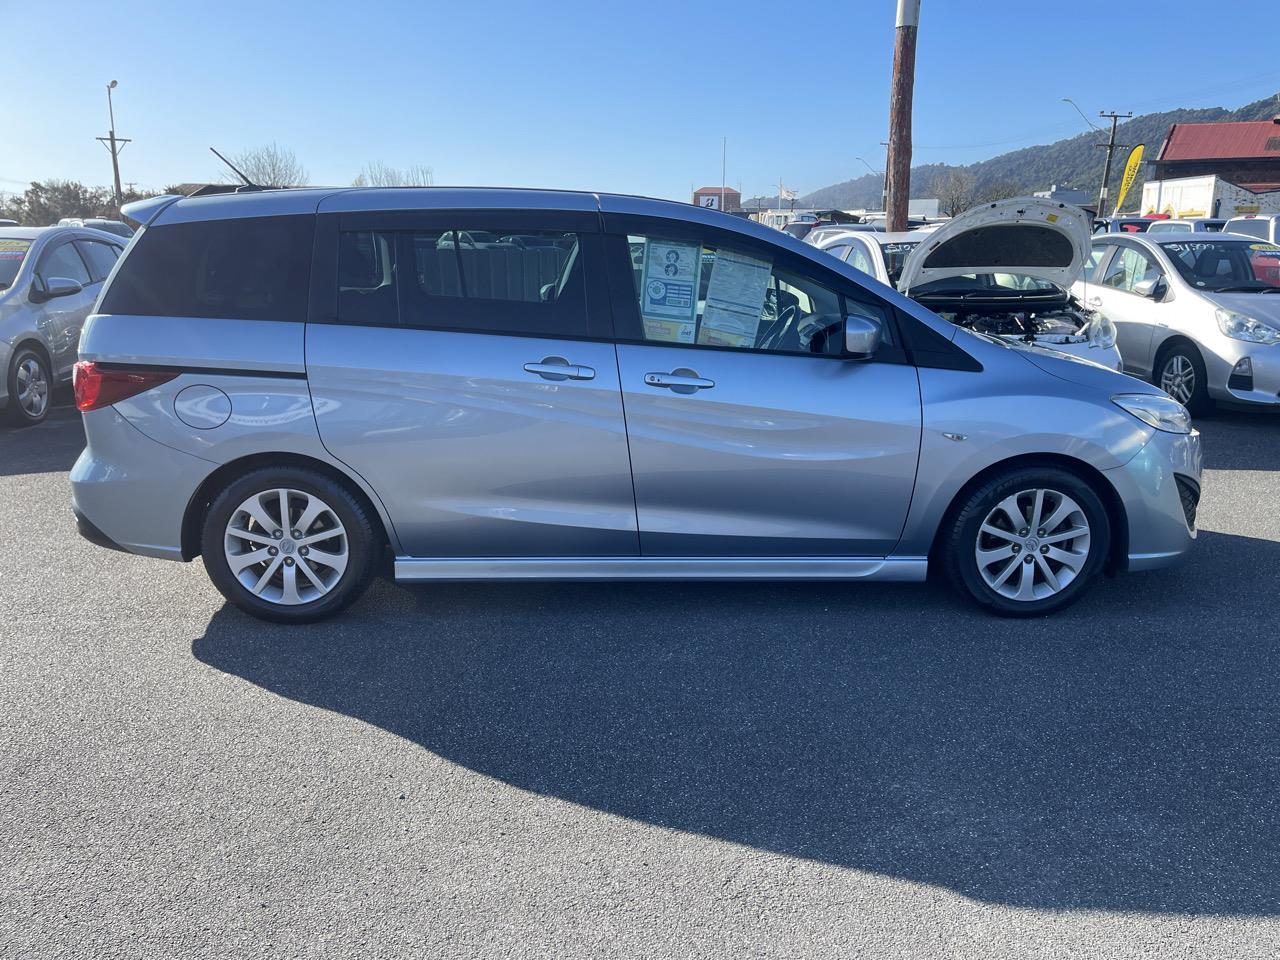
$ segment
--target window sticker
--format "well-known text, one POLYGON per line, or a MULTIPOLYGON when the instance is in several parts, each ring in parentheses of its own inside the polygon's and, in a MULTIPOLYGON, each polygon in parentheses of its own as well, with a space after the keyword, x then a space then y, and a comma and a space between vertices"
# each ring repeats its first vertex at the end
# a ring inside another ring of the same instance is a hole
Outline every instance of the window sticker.
POLYGON ((773 264, 720 249, 713 266, 697 342, 704 345, 743 347, 755 347, 773 264))
POLYGON ((1280 251, 1280 245, 1277 245, 1269 243, 1256 243, 1250 245, 1250 249, 1256 251, 1280 251))
POLYGON ((646 239, 641 287, 641 311, 646 339, 682 343, 694 343, 697 315, 697 296, 701 270, 700 244, 683 243, 646 239))

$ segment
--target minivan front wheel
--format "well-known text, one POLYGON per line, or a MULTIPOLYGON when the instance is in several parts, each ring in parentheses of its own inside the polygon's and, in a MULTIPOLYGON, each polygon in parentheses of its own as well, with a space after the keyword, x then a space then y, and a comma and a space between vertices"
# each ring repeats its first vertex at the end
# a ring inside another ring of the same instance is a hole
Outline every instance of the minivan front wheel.
POLYGON ((333 615, 355 601, 366 588, 375 568, 375 536, 365 508, 345 487, 321 473, 301 468, 267 468, 252 471, 228 485, 209 507, 203 529, 201 550, 211 581, 230 602, 258 618, 287 623, 311 622, 333 615))
POLYGON ((1046 614, 1065 607, 1080 597, 1103 569, 1109 548, 1111 532, 1107 511, 1092 487, 1073 473, 1053 467, 1019 469, 989 480, 970 496, 953 517, 945 547, 947 567, 953 581, 981 605, 1000 615, 1023 616, 1046 614))

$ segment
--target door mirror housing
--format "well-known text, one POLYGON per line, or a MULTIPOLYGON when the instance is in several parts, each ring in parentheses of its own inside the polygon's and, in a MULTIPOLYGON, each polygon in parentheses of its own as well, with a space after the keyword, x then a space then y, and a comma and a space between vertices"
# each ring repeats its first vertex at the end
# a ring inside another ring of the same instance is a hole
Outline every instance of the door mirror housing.
POLYGON ((1157 301, 1162 301, 1167 290, 1167 284, 1164 277, 1159 277, 1140 281, 1134 285, 1133 292, 1143 297, 1157 301))
POLYGON ((31 289, 30 300, 38 303, 61 297, 70 296, 80 293, 83 288, 81 284, 73 279, 54 277, 44 281, 42 286, 37 282, 31 289))
POLYGON ((880 327, 865 317, 857 316, 846 316, 844 323, 844 347, 846 355, 858 359, 866 359, 872 356, 879 347, 881 334, 880 327))

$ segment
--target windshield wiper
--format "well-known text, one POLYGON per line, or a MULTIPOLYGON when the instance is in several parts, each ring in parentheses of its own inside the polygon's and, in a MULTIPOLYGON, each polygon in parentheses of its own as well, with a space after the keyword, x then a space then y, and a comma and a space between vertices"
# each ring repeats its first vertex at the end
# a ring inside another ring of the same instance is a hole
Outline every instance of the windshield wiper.
POLYGON ((1215 288, 1211 288, 1210 292, 1258 292, 1273 288, 1261 283, 1230 285, 1215 288))

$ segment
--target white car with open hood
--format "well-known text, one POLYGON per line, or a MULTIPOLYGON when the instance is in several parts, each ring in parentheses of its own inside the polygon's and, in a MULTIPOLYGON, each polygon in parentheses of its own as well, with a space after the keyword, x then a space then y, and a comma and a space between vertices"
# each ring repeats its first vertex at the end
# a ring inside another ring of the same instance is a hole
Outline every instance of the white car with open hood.
POLYGON ((948 221, 936 230, 901 233, 848 233, 824 238, 821 249, 904 293, 952 322, 1019 346, 1056 351, 1118 370, 1122 368, 1113 324, 1087 308, 1071 293, 1072 284, 1080 278, 1090 251, 1090 227, 1087 215, 1077 207, 1038 198, 1015 198, 982 205, 948 221))

